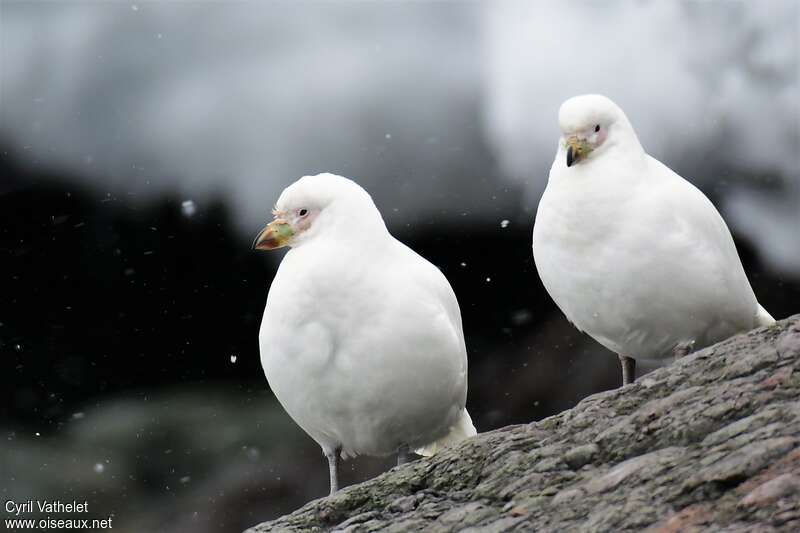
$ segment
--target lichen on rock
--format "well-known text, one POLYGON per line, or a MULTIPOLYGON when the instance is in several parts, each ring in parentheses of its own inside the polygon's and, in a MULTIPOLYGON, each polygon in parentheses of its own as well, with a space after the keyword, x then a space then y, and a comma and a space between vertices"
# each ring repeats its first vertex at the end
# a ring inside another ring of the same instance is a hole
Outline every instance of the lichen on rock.
POLYGON ((590 396, 571 409, 538 422, 490 431, 427 458, 394 469, 370 481, 346 488, 334 496, 313 501, 293 513, 249 529, 247 533, 282 531, 400 532, 603 531, 645 530, 654 533, 686 531, 800 531, 800 314, 773 325, 742 334, 700 351, 640 378, 634 385, 590 396))

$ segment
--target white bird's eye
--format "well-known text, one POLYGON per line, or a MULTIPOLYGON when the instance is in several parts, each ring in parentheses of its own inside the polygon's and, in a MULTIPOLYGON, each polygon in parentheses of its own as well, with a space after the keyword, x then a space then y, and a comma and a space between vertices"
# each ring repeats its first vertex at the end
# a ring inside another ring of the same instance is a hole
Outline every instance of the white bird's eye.
POLYGON ((303 208, 299 210, 298 209, 298 214, 300 217, 304 217, 307 216, 308 212, 308 210, 304 208, 303 208))
POLYGON ((599 124, 595 126, 594 130, 595 132, 599 132, 600 130, 600 126, 599 124))

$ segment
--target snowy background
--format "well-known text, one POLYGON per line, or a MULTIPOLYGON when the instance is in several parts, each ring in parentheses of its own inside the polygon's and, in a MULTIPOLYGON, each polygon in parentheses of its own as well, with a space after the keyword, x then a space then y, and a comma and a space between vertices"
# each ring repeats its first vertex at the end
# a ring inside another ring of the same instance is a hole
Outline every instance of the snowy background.
MULTIPOLYGON (((4 367, 0 428, 9 438, 0 451, 0 489, 8 498, 93 497, 97 516, 113 512, 126 530, 235 531, 325 493, 324 462, 315 447, 276 406, 259 371, 256 336, 267 288, 280 255, 252 255, 247 248, 283 187, 301 175, 329 171, 353 177, 370 191, 394 233, 443 269, 460 297, 471 360, 470 409, 480 430, 544 417, 618 381, 616 358, 570 328, 541 288, 529 253, 533 217, 557 143, 557 107, 567 97, 586 92, 604 92, 624 108, 647 150, 703 189, 719 206, 734 232, 757 295, 779 318, 796 311, 800 295, 800 8, 797 2, 303 2, 1 2, 0 7, 0 252, 0 346, 4 367)), ((385 463, 365 460, 352 463, 351 482, 375 474, 385 463)))

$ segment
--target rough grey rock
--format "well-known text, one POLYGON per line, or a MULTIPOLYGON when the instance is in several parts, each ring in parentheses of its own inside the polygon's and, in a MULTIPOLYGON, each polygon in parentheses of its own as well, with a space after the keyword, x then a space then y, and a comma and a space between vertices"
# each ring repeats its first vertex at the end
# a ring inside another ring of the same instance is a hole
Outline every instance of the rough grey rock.
POLYGON ((528 425, 513 426, 485 433, 429 458, 396 468, 368 482, 346 488, 334 496, 313 501, 293 513, 249 529, 247 533, 278 531, 399 532, 403 531, 466 532, 535 531, 647 531, 653 533, 696 531, 800 531, 800 314, 771 326, 736 336, 646 375, 630 386, 594 395, 566 412, 528 425))

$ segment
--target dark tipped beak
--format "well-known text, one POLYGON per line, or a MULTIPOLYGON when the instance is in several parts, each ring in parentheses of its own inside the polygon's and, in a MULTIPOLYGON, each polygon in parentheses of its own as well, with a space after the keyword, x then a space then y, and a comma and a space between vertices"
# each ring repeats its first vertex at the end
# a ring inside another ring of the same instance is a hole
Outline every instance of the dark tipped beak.
POLYGON ((290 224, 281 219, 276 219, 265 227, 256 237, 252 245, 252 250, 271 250, 281 248, 288 245, 294 234, 294 232, 290 224))
POLYGON ((253 250, 257 250, 259 249, 259 245, 262 241, 262 237, 263 233, 266 230, 262 230, 255 238, 252 244, 251 249, 253 250))
POLYGON ((580 139, 576 136, 571 136, 566 141, 566 162, 567 168, 577 164, 586 158, 593 150, 592 146, 584 139, 580 139))

